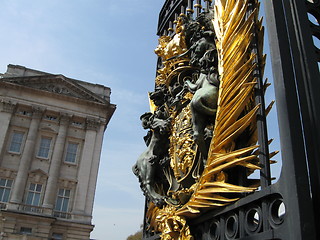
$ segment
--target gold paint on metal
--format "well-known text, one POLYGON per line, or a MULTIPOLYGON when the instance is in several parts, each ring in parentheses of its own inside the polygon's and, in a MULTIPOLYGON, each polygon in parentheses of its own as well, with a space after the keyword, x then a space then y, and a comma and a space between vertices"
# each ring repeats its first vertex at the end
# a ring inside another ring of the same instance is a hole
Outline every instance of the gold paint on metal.
POLYGON ((182 216, 178 216, 174 214, 176 209, 172 206, 168 205, 161 209, 157 207, 152 203, 148 207, 147 217, 149 218, 150 226, 157 231, 161 233, 161 240, 194 240, 189 227, 187 224, 186 219, 182 216))
POLYGON ((192 167, 195 162, 196 152, 197 148, 195 143, 192 138, 192 129, 191 114, 190 105, 186 106, 180 114, 174 117, 174 112, 172 116, 173 117, 172 132, 170 139, 170 147, 169 152, 171 160, 170 164, 172 169, 173 169, 174 175, 179 182, 190 173, 192 167))
POLYGON ((157 108, 157 107, 154 103, 152 99, 151 101, 150 94, 151 93, 148 93, 148 97, 150 110, 151 113, 154 113, 157 108))
POLYGON ((158 75, 155 80, 156 85, 167 84, 168 86, 168 77, 172 70, 179 66, 183 65, 187 66, 189 59, 186 57, 181 58, 177 58, 170 60, 169 59, 175 56, 181 55, 183 53, 187 51, 187 46, 185 40, 185 31, 181 17, 178 17, 177 22, 175 33, 174 37, 172 38, 168 36, 161 36, 158 41, 160 42, 154 52, 162 59, 163 67, 157 71, 158 75))
MULTIPOLYGON (((263 72, 265 60, 262 49, 258 49, 257 53, 253 54, 250 48, 254 35, 258 35, 259 44, 263 43, 263 31, 262 20, 258 20, 258 7, 247 17, 248 0, 216 0, 214 6, 214 19, 212 19, 216 35, 216 46, 218 51, 220 83, 218 105, 212 139, 206 164, 202 173, 193 186, 188 189, 183 189, 172 194, 172 198, 177 200, 180 204, 176 206, 168 204, 161 209, 150 203, 147 214, 151 227, 156 231, 161 232, 161 240, 193 240, 187 223, 188 219, 199 216, 202 212, 225 206, 238 200, 238 198, 229 197, 224 193, 249 193, 257 190, 258 184, 246 187, 227 183, 228 176, 227 170, 235 166, 242 166, 247 168, 250 175, 254 170, 260 169, 258 156, 259 152, 257 143, 256 114, 261 105, 255 105, 254 98, 254 88, 256 81, 253 73, 257 66, 254 60, 257 56, 261 61, 260 71, 263 72), (251 134, 250 138, 243 148, 236 148, 236 140, 246 129, 251 134)), ((178 114, 175 109, 171 109, 172 127, 172 133, 170 137, 170 165, 174 173, 175 178, 180 181, 188 174, 195 163, 197 149, 190 132, 192 127, 191 120, 190 105, 178 114)), ((166 36, 160 37, 158 47, 155 51, 158 56, 162 58, 164 67, 158 71, 158 75, 156 79, 156 85, 165 84, 169 86, 172 79, 185 70, 190 67, 187 58, 168 59, 188 51, 185 42, 184 30, 178 19, 176 34, 173 38, 166 36)), ((184 101, 190 101, 192 95, 186 95, 184 101)), ((258 1, 254 0, 254 5, 259 6, 258 1)), ((270 153, 271 158, 278 152, 270 153)), ((199 3, 194 6, 203 8, 199 3)), ((266 109, 267 114, 270 110, 271 106, 266 109)), ((194 12, 191 8, 186 12, 194 12)))
POLYGON ((202 5, 200 4, 195 4, 194 6, 195 8, 199 8, 202 9, 202 5))

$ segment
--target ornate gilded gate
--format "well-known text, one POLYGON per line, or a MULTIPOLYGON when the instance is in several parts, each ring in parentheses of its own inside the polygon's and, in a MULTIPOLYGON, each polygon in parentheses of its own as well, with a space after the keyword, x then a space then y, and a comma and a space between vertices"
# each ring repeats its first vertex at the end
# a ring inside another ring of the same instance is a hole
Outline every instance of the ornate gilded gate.
POLYGON ((269 153, 266 117, 272 105, 265 107, 264 94, 268 85, 263 79, 265 56, 262 49, 263 42, 263 26, 258 16, 260 3, 256 0, 166 0, 160 13, 158 26, 159 44, 156 50, 158 57, 155 92, 150 93, 151 111, 141 116, 144 127, 150 129, 146 150, 137 161, 134 170, 141 183, 141 187, 147 197, 144 224, 144 239, 197 239, 205 240, 232 239, 320 239, 320 211, 317 205, 320 201, 320 133, 318 124, 320 115, 319 72, 320 51, 316 44, 320 37, 320 0, 264 0, 264 4, 273 70, 280 136, 282 167, 281 174, 276 183, 271 184, 270 164, 275 153, 269 153), (254 171, 260 171, 260 179, 247 178, 254 171), (199 109, 205 107, 205 120, 199 109))

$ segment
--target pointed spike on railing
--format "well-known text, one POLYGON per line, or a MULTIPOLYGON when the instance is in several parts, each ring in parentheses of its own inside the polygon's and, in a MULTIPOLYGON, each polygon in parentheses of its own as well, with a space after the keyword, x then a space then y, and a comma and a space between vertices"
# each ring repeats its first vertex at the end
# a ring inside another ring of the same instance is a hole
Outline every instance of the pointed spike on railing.
POLYGON ((269 145, 275 140, 273 138, 268 140, 268 145, 269 145))
POLYGON ((280 152, 277 150, 275 151, 274 151, 270 153, 269 154, 269 158, 271 158, 278 154, 280 152))
POLYGON ((268 114, 269 114, 275 102, 274 100, 272 101, 271 102, 265 110, 266 117, 268 114))

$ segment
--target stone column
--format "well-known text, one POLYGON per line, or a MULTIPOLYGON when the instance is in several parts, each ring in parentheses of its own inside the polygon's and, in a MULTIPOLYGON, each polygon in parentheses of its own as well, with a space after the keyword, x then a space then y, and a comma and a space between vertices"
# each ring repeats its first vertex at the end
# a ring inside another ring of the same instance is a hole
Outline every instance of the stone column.
POLYGON ((93 119, 87 119, 86 132, 84 144, 78 172, 78 182, 75 197, 73 213, 78 214, 84 215, 85 212, 86 202, 88 192, 88 188, 90 176, 92 161, 93 161, 97 131, 98 122, 93 119))
POLYGON ((21 157, 17 175, 12 189, 12 194, 10 199, 10 203, 21 204, 22 200, 24 194, 25 188, 28 178, 28 172, 30 167, 31 161, 34 155, 34 152, 37 135, 39 126, 43 112, 43 109, 38 108, 34 108, 31 122, 29 128, 26 140, 23 151, 21 157))
POLYGON ((48 180, 45 192, 43 204, 43 207, 52 209, 55 203, 56 196, 57 192, 57 188, 60 170, 61 164, 63 157, 64 148, 66 140, 67 133, 69 122, 70 117, 66 114, 62 114, 60 120, 60 125, 58 134, 56 139, 50 166, 48 180))
POLYGON ((99 166, 101 153, 103 139, 105 127, 105 123, 101 125, 100 126, 96 138, 94 152, 91 168, 89 183, 88 190, 85 212, 86 215, 92 215, 94 198, 95 195, 97 178, 99 166))
POLYGON ((0 113, 1 111, 0 120, 1 124, 0 125, 0 153, 2 156, 3 152, 1 151, 3 151, 5 144, 5 140, 11 119, 13 113, 16 105, 11 103, 10 101, 6 102, 8 101, 1 100, 0 107, 0 113))

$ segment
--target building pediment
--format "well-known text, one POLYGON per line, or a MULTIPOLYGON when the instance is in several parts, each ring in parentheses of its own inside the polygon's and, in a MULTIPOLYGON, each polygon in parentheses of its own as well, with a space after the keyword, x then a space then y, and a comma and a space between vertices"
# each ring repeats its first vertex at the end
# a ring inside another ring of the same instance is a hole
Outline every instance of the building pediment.
POLYGON ((77 80, 67 78, 62 75, 58 75, 46 74, 44 75, 34 76, 12 77, 2 78, 1 81, 26 87, 56 94, 63 95, 84 100, 91 101, 104 104, 108 103, 108 101, 86 88, 77 83, 77 80))
POLYGON ((42 170, 40 169, 35 169, 30 171, 29 172, 29 180, 35 183, 39 183, 44 184, 46 181, 48 177, 48 174, 42 170))
POLYGON ((29 172, 29 176, 33 176, 38 175, 42 177, 48 177, 48 174, 42 170, 38 168, 39 169, 34 169, 30 171, 29 172))
POLYGON ((41 127, 40 130, 44 131, 51 132, 55 133, 55 130, 54 129, 47 126, 45 127, 41 127))
POLYGON ((0 167, 0 178, 8 178, 13 179, 15 178, 17 174, 16 170, 2 167, 0 167))

